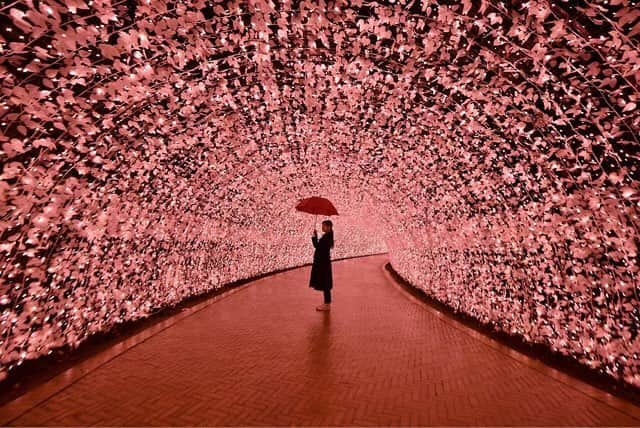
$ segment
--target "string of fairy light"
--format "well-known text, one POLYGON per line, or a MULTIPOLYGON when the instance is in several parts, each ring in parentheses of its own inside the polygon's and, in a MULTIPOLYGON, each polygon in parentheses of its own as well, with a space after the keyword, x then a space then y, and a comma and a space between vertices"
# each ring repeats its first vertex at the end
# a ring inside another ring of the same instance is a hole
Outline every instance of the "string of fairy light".
POLYGON ((292 202, 313 192, 332 198, 342 212, 339 229, 349 247, 337 247, 337 254, 373 253, 387 246, 394 269, 430 295, 501 330, 547 346, 623 382, 640 385, 638 354, 638 177, 640 114, 640 21, 638 1, 389 1, 335 0, 324 3, 285 0, 219 1, 5 1, 0 1, 0 139, 0 311, 0 376, 24 361, 85 340, 90 335, 239 278, 307 261, 308 222, 291 211, 292 202))

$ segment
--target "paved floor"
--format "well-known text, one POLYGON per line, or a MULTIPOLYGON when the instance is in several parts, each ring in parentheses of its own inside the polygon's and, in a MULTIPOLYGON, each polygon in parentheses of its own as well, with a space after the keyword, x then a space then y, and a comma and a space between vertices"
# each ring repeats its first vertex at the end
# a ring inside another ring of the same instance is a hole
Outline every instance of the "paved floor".
POLYGON ((20 399, 21 415, 10 404, 0 409, 0 422, 16 425, 316 425, 487 425, 514 426, 577 425, 640 426, 640 409, 543 366, 445 318, 409 297, 385 272, 386 254, 334 262, 334 302, 330 313, 315 312, 314 307, 321 302, 321 293, 308 289, 309 266, 265 278, 202 308, 125 350, 120 346, 102 365, 61 376, 57 388, 20 399))

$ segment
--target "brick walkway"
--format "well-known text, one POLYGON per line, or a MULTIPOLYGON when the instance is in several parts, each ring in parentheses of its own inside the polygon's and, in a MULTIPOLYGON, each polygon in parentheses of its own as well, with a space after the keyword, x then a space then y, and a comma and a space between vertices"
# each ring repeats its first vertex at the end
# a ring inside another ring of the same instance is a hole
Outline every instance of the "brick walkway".
POLYGON ((308 288, 309 266, 262 279, 178 321, 127 350, 112 350, 116 356, 80 377, 83 367, 62 375, 54 384, 67 387, 44 391, 25 396, 18 401, 26 412, 16 416, 14 402, 0 409, 0 424, 21 425, 404 425, 488 425, 497 426, 593 425, 640 426, 640 409, 536 363, 438 315, 433 310, 413 300, 392 281, 383 269, 387 255, 334 262, 334 302, 330 313, 316 312, 313 307, 321 302, 321 294, 308 288))

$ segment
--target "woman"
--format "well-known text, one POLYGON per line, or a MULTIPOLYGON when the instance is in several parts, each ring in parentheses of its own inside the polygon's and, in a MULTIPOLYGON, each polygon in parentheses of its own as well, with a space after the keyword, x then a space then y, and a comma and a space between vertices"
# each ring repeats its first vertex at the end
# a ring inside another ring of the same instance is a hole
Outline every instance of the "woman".
POLYGON ((324 304, 316 307, 316 310, 329 310, 331 301, 332 277, 330 250, 334 245, 332 223, 329 219, 322 222, 323 235, 318 241, 316 229, 312 237, 312 242, 315 248, 309 286, 317 290, 322 290, 324 295, 324 304))

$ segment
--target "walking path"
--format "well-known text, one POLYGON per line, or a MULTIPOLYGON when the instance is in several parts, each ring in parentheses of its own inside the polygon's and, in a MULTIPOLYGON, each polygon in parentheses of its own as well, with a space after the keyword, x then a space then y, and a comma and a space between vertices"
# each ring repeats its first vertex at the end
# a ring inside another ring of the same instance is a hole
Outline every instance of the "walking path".
POLYGON ((640 409, 536 362, 446 317, 410 296, 385 272, 386 254, 338 261, 333 264, 334 289, 331 312, 317 312, 314 307, 322 302, 322 294, 308 288, 309 266, 266 277, 202 304, 85 362, 0 408, 0 425, 136 425, 317 425, 427 425, 556 426, 575 425, 640 426, 640 409))

